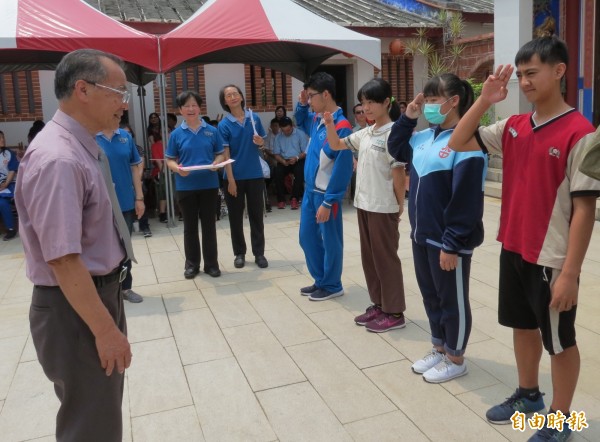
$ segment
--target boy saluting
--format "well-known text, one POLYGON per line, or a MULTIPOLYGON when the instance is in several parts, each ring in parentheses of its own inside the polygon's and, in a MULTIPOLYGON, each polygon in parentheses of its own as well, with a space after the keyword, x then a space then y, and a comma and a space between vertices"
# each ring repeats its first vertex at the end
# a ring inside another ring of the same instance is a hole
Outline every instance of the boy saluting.
MULTIPOLYGON (((544 402, 538 384, 539 365, 543 347, 550 353, 553 388, 552 402, 548 414, 560 411, 568 416, 580 369, 580 358, 575 337, 575 321, 578 292, 578 279, 594 225, 595 200, 600 194, 600 182, 582 174, 579 169, 583 148, 594 128, 583 116, 564 101, 559 84, 567 69, 568 57, 566 45, 555 37, 542 37, 525 44, 517 53, 515 63, 520 89, 535 108, 535 112, 513 116, 487 127, 477 128, 479 120, 492 104, 502 101, 507 95, 506 85, 513 71, 512 65, 499 66, 485 83, 480 97, 460 121, 448 144, 456 151, 481 150, 502 154, 505 168, 503 174, 502 206, 498 239, 501 243, 498 317, 500 324, 513 328, 514 346, 519 382, 517 391, 504 402, 489 409, 486 416, 490 422, 498 424, 509 423, 514 412, 532 413, 544 409, 544 402)), ((569 438, 571 431, 567 424, 561 430, 545 427, 537 431, 529 441, 563 441, 569 438)))

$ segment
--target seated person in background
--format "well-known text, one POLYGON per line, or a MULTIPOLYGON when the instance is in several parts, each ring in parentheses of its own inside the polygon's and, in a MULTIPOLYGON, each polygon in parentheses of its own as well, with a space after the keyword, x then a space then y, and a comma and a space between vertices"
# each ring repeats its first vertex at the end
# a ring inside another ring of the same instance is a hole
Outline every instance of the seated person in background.
POLYGON ((291 172, 294 176, 294 182, 292 191, 291 206, 291 210, 297 210, 299 206, 297 202, 301 199, 304 189, 304 159, 306 156, 306 149, 308 142, 308 137, 304 132, 293 127, 292 120, 288 117, 284 117, 279 120, 280 133, 275 138, 275 145, 273 151, 274 156, 277 162, 275 170, 275 179, 277 192, 278 208, 285 209, 285 177, 291 172))
POLYGON ((18 169, 19 163, 17 160, 16 154, 6 147, 5 134, 0 130, 0 222, 2 220, 6 229, 6 233, 2 240, 7 241, 17 236, 16 224, 13 216, 10 202, 14 196, 16 174, 18 169))
POLYGON ((276 107, 275 112, 275 120, 279 121, 283 118, 287 117, 287 111, 285 107, 281 105, 280 105, 276 107))
POLYGON ((275 137, 279 134, 280 130, 279 121, 277 118, 273 118, 270 123, 267 135, 265 139, 265 143, 263 152, 265 161, 266 160, 273 168, 276 162, 273 152, 275 145, 275 137))

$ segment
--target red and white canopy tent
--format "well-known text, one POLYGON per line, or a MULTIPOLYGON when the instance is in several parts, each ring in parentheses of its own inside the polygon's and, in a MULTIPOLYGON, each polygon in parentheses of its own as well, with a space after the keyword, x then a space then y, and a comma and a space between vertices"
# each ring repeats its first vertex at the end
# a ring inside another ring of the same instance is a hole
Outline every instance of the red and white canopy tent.
MULTIPOLYGON (((93 48, 116 54, 128 63, 127 76, 130 81, 139 85, 147 83, 157 73, 160 92, 160 112, 166 122, 166 103, 164 95, 164 73, 187 63, 250 63, 270 67, 304 80, 326 59, 338 53, 344 53, 356 56, 380 68, 380 40, 357 33, 321 18, 289 0, 244 0, 242 8, 239 0, 209 0, 191 17, 172 31, 159 37, 139 31, 116 21, 95 9, 82 0, 2 0, 2 10, 0 14, 0 72, 39 69, 53 69, 66 53, 81 48, 93 48)), ((169 218, 172 222, 172 201, 170 197, 169 218)))
MULTIPOLYGON (((380 40, 350 30, 324 19, 289 0, 244 0, 243 4, 238 0, 209 0, 179 27, 159 37, 159 61, 160 71, 158 78, 161 116, 166 116, 166 102, 164 88, 164 73, 187 63, 246 63, 266 66, 289 74, 304 81, 324 61, 334 55, 344 53, 356 56, 379 68, 381 57, 380 40)), ((174 223, 172 216, 174 212, 172 198, 168 198, 169 224, 174 223)), ((166 128, 163 127, 163 139, 166 139, 166 128)))
POLYGON ((160 37, 161 72, 166 72, 185 62, 202 63, 249 63, 267 66, 287 73, 303 81, 324 61, 335 54, 344 53, 356 56, 379 68, 381 61, 380 40, 350 30, 322 18, 289 0, 244 0, 243 4, 238 0, 208 0, 196 13, 175 29, 160 37))
POLYGON ((94 48, 115 54, 130 64, 128 68, 128 80, 138 84, 152 80, 152 78, 142 81, 141 75, 145 71, 158 72, 158 37, 134 29, 115 20, 95 9, 83 0, 2 0, 2 10, 0 14, 0 72, 39 69, 53 69, 65 54, 74 50, 84 48, 94 48))

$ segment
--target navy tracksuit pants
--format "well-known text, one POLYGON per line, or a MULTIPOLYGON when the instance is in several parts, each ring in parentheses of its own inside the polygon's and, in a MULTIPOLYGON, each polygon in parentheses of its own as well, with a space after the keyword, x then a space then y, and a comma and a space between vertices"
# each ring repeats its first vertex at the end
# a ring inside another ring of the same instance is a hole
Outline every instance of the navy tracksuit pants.
POLYGON ((455 356, 461 356, 465 352, 471 329, 472 321, 469 299, 469 281, 471 262, 471 255, 459 255, 456 269, 452 271, 445 271, 440 266, 440 249, 432 246, 423 246, 412 241, 414 265, 418 284, 422 295, 425 309, 429 320, 433 346, 443 346, 448 354, 455 356))

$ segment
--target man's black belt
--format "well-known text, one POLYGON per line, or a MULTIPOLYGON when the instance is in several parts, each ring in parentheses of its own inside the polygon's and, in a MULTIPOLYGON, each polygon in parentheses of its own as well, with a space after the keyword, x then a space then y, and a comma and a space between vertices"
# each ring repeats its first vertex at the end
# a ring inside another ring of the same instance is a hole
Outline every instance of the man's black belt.
MULTIPOLYGON (((124 265, 118 267, 111 272, 105 275, 100 276, 96 276, 92 275, 92 279, 94 283, 94 285, 98 288, 117 282, 121 283, 125 278, 127 274, 127 267, 124 265)), ((40 288, 55 288, 59 286, 53 286, 35 285, 35 287, 40 288)))
POLYGON ((127 275, 127 267, 123 265, 118 267, 110 273, 106 275, 98 276, 93 276, 92 274, 92 278, 94 285, 98 288, 111 284, 118 281, 119 283, 123 281, 127 275))

